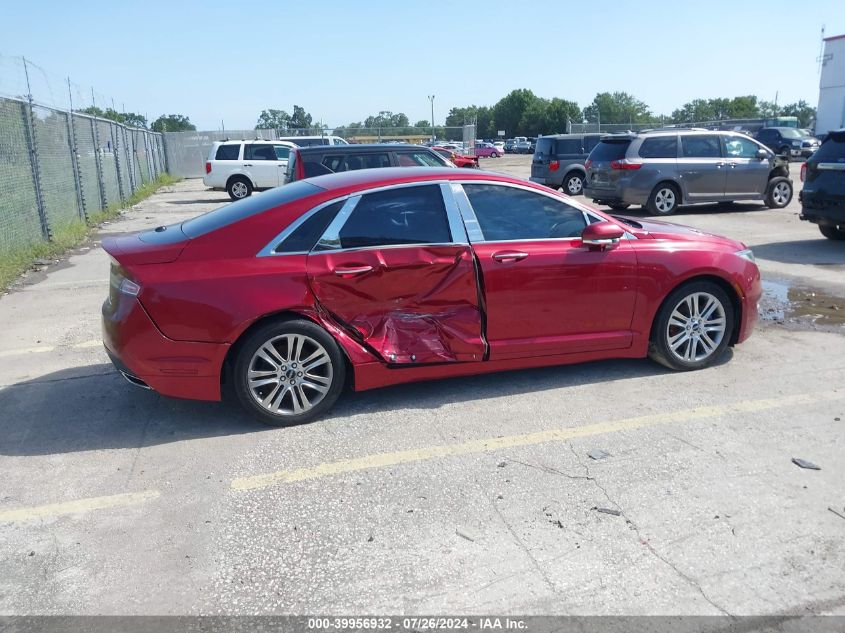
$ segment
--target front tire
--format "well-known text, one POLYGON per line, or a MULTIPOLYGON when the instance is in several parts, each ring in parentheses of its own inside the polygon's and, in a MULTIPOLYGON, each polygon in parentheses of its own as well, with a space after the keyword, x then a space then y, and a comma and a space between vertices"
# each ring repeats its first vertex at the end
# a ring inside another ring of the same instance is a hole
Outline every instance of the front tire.
POLYGON ((786 207, 792 199, 793 195, 793 189, 792 185, 788 179, 784 177, 778 177, 770 180, 767 191, 765 201, 766 206, 773 209, 777 209, 786 207))
POLYGON ((828 239, 837 241, 841 241, 845 240, 845 230, 842 229, 836 226, 831 226, 819 225, 819 229, 822 235, 828 239))
POLYGON ((268 425, 280 427, 305 423, 321 416, 331 408, 339 396, 345 383, 346 369, 344 358, 335 340, 324 329, 309 321, 301 320, 272 321, 251 332, 241 346, 234 364, 233 375, 234 390, 242 406, 255 418, 268 425))
POLYGON ((230 180, 227 185, 227 192, 232 200, 239 200, 250 196, 253 191, 252 183, 246 177, 237 177, 230 180))
POLYGON ((649 355, 651 359, 673 370, 686 371, 704 368, 716 362, 724 353, 729 344, 734 325, 734 308, 725 291, 714 282, 700 281, 684 285, 672 292, 663 303, 656 317, 649 346, 649 355))
POLYGON ((677 210, 680 200, 680 193, 677 187, 670 183, 663 183, 656 186, 652 192, 647 203, 647 208, 651 214, 664 216, 673 214, 677 210))

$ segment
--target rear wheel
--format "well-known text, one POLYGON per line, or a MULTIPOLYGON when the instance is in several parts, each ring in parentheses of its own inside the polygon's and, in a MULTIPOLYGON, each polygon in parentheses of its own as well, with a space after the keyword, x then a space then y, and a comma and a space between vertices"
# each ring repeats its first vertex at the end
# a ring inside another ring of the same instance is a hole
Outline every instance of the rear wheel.
POLYGON ((819 229, 822 235, 828 239, 833 240, 840 241, 845 240, 845 230, 841 229, 836 226, 831 226, 819 225, 819 229))
POLYGON ((793 195, 793 190, 792 185, 788 179, 784 177, 777 177, 770 180, 765 200, 765 204, 770 208, 785 208, 790 202, 793 195))
POLYGON ((656 318, 649 347, 649 356, 655 361, 672 369, 682 371, 700 369, 712 364, 723 354, 729 343, 734 323, 733 305, 724 290, 713 282, 700 281, 687 284, 675 290, 664 302, 656 318))
POLYGON ((340 395, 345 379, 345 363, 338 345, 326 331, 310 321, 292 320, 271 322, 254 330, 242 344, 234 365, 234 389, 242 406, 257 419, 272 426, 289 426, 311 421, 329 410, 340 395))
POLYGON ((580 172, 572 171, 565 176, 563 180, 563 191, 571 196, 581 195, 583 193, 584 177, 580 172))
POLYGON ((237 177, 230 180, 227 185, 227 192, 232 200, 239 200, 250 196, 253 190, 252 183, 247 178, 241 177, 237 177))
POLYGON ((659 215, 670 215, 676 210, 680 201, 680 194, 676 186, 670 183, 661 183, 654 188, 647 204, 647 208, 652 214, 659 215))

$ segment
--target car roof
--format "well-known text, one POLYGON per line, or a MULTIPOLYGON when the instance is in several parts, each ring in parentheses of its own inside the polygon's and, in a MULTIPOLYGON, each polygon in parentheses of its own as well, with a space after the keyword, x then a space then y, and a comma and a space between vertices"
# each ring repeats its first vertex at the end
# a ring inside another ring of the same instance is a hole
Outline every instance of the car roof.
POLYGON ((405 143, 378 143, 376 144, 360 144, 338 145, 321 145, 297 148, 301 155, 324 152, 339 153, 350 153, 383 150, 394 151, 397 149, 406 149, 423 150, 430 149, 424 146, 405 143))
POLYGON ((357 189, 374 188, 397 184, 432 181, 453 180, 491 180, 515 183, 542 190, 546 188, 523 180, 500 173, 478 170, 470 170, 445 167, 389 167, 383 168, 354 170, 312 177, 305 180, 316 186, 329 190, 340 189, 357 189))
POLYGON ((280 144, 292 147, 296 147, 295 144, 285 140, 257 139, 228 139, 221 141, 216 141, 213 145, 239 144, 244 143, 248 144, 257 143, 263 143, 280 144))

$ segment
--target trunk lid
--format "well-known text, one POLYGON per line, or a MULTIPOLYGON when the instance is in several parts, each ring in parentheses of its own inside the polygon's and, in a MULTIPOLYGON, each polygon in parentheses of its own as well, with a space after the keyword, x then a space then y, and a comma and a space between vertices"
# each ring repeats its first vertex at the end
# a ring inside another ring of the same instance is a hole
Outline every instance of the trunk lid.
POLYGON ((176 260, 190 240, 184 233, 180 224, 161 226, 155 229, 127 235, 104 238, 102 242, 103 249, 123 265, 136 265, 169 263, 176 260))

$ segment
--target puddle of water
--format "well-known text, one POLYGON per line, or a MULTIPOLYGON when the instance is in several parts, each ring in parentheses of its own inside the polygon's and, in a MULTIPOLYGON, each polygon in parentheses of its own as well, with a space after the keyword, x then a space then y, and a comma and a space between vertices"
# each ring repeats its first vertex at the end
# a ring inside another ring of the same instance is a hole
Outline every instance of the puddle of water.
POLYGON ((763 296, 759 304, 760 318, 764 321, 815 326, 825 326, 825 329, 838 329, 845 325, 845 299, 828 295, 819 291, 799 286, 780 280, 762 280, 763 296))

